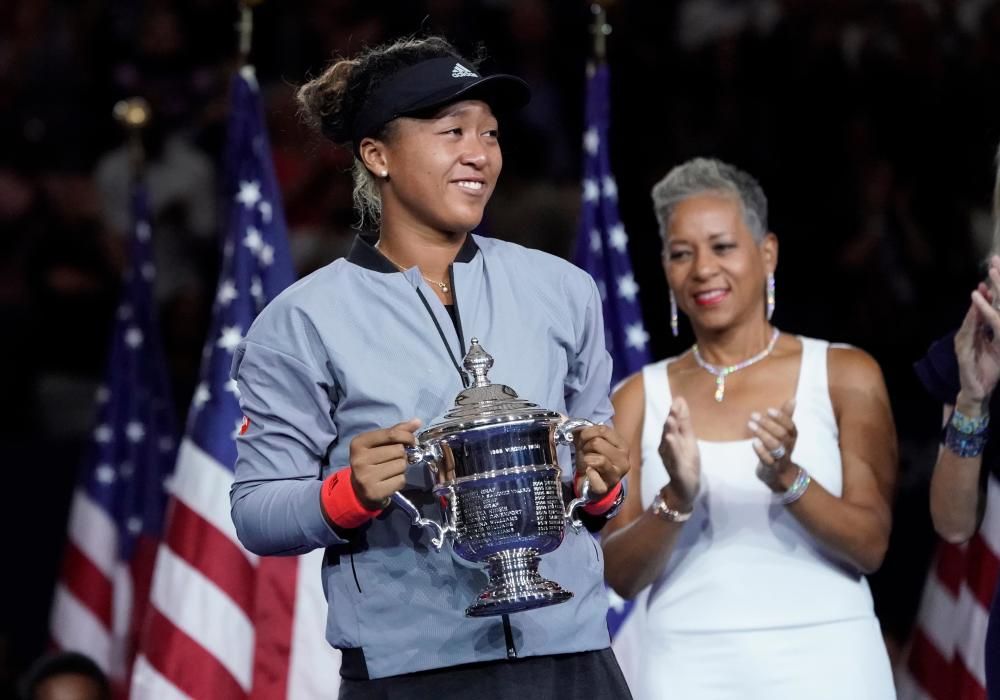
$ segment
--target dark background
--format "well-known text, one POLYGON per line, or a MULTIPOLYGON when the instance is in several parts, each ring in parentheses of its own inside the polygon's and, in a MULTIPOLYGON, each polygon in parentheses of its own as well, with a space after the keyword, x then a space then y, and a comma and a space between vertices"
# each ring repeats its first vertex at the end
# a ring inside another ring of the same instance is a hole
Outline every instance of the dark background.
MULTIPOLYGON (((927 511, 927 483, 936 448, 941 411, 919 388, 910 367, 931 341, 959 323, 990 244, 989 201, 1000 126, 1000 3, 993 0, 794 0, 646 2, 622 0, 611 7, 612 150, 621 206, 655 358, 682 351, 692 339, 670 337, 650 188, 670 167, 698 154, 723 158, 758 176, 771 200, 771 227, 781 239, 776 324, 784 330, 855 344, 876 355, 889 383, 901 444, 901 474, 890 557, 871 581, 891 652, 906 642, 933 544, 927 511)), ((147 136, 160 282, 157 291, 180 419, 194 386, 218 260, 215 192, 235 43, 236 5, 218 0, 4 0, 0 5, 0 448, 3 481, 3 602, 0 611, 0 692, 46 647, 49 601, 63 546, 69 500, 82 447, 92 427, 92 396, 101 376, 123 256, 126 167, 122 134, 110 116, 115 100, 140 93, 152 103, 156 118, 147 136)), ((469 54, 486 45, 486 67, 514 72, 531 82, 535 99, 521 115, 502 124, 505 170, 484 226, 488 233, 569 256, 578 214, 584 68, 591 46, 588 3, 566 0, 413 1, 284 0, 267 2, 256 11, 253 57, 266 101, 273 152, 284 195, 295 262, 303 274, 343 253, 352 238, 348 154, 321 142, 298 125, 293 88, 335 55, 410 33, 443 33, 469 54)))

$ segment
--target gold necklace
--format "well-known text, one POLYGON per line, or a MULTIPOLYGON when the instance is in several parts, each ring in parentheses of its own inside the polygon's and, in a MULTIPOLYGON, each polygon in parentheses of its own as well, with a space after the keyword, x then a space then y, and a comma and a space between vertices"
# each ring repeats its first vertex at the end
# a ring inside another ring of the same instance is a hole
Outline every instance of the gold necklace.
POLYGON ((723 366, 716 365, 706 362, 701 355, 697 343, 692 346, 694 359, 697 364, 716 378, 716 390, 714 396, 716 402, 722 402, 725 394, 725 383, 726 377, 733 373, 746 368, 764 359, 770 355, 775 346, 780 334, 778 329, 774 328, 772 335, 765 349, 748 359, 735 364, 723 366))
MULTIPOLYGON (((432 284, 438 286, 443 294, 448 294, 450 290, 448 283, 436 281, 428 277, 421 272, 421 275, 423 279, 432 284)), ((391 258, 380 248, 377 242, 374 247, 393 265, 401 272, 406 272, 406 269, 391 258)))

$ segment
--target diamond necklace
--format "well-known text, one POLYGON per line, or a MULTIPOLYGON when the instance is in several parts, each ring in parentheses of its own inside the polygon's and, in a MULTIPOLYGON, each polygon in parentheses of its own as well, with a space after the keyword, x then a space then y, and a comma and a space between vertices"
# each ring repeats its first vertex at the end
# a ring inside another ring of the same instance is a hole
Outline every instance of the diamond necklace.
POLYGON ((702 357, 696 344, 692 346, 693 355, 697 364, 716 378, 716 388, 714 396, 716 402, 722 402, 725 392, 725 379, 729 375, 752 365, 767 357, 773 351, 780 334, 778 329, 774 328, 770 341, 765 349, 748 359, 732 365, 720 366, 706 362, 702 357))
MULTIPOLYGON (((438 286, 443 294, 448 294, 450 290, 448 283, 436 281, 427 277, 421 271, 421 275, 423 279, 432 284, 438 286)), ((401 272, 405 272, 407 269, 400 265, 387 255, 384 250, 380 249, 377 242, 374 247, 393 265, 401 272)))

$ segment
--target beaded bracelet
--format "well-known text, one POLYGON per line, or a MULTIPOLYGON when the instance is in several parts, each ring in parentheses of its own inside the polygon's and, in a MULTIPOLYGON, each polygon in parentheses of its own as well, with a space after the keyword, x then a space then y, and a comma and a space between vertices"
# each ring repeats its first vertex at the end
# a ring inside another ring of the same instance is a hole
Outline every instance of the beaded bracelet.
POLYGON ((977 457, 982 453, 989 437, 989 414, 985 413, 978 418, 967 417, 955 409, 946 427, 943 440, 945 447, 958 456, 965 458, 977 457))
POLYGON ((811 482, 811 477, 805 468, 799 467, 798 474, 790 487, 785 491, 778 495, 778 501, 783 505, 789 505, 800 499, 803 496, 811 482))

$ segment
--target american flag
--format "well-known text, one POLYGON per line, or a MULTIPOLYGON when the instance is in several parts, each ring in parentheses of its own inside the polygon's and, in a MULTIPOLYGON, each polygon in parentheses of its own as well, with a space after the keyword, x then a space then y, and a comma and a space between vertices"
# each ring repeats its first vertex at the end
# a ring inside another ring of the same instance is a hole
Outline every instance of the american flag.
POLYGON ((581 222, 575 257, 576 264, 591 274, 596 281, 602 297, 607 347, 614 361, 613 382, 617 382, 640 369, 651 360, 648 347, 649 336, 643 324, 639 302, 639 288, 634 277, 628 251, 628 236, 619 217, 617 199, 617 185, 610 166, 609 134, 610 128, 610 110, 609 69, 603 62, 589 67, 586 92, 585 129, 583 140, 584 164, 581 222))
POLYGON ((326 604, 320 585, 320 551, 298 558, 257 558, 239 544, 229 513, 229 494, 236 457, 235 441, 243 422, 235 382, 228 378, 233 352, 261 308, 293 280, 282 207, 271 160, 259 93, 252 69, 246 67, 233 80, 223 195, 228 210, 223 259, 210 331, 204 349, 201 378, 194 395, 172 482, 169 520, 157 557, 148 612, 132 680, 132 697, 156 699, 320 698, 336 696, 339 658, 324 639, 326 604))
MULTIPOLYGON (((649 337, 643 324, 638 294, 639 288, 634 277, 628 251, 628 237, 618 214, 616 182, 610 166, 609 134, 610 130, 610 76, 608 67, 603 61, 589 66, 586 94, 581 222, 574 261, 595 279, 602 296, 606 343, 614 364, 612 381, 616 384, 650 362, 649 337)), ((637 637, 640 621, 632 602, 623 600, 608 589, 610 602, 608 622, 616 653, 628 681, 634 679, 637 637)))
POLYGON ((1000 482, 991 476, 988 483, 987 506, 982 524, 977 534, 966 545, 940 544, 925 586, 906 666, 899 675, 899 700, 986 700, 985 681, 985 639, 990 605, 1000 574, 1000 482))
POLYGON ((161 536, 166 499, 164 485, 172 470, 176 453, 176 425, 156 318, 152 288, 154 277, 148 198, 143 183, 135 183, 131 197, 130 257, 116 314, 105 381, 98 391, 97 422, 73 497, 69 519, 67 548, 52 604, 51 633, 55 647, 89 654, 106 672, 120 691, 125 688, 148 595, 157 544, 161 536))

